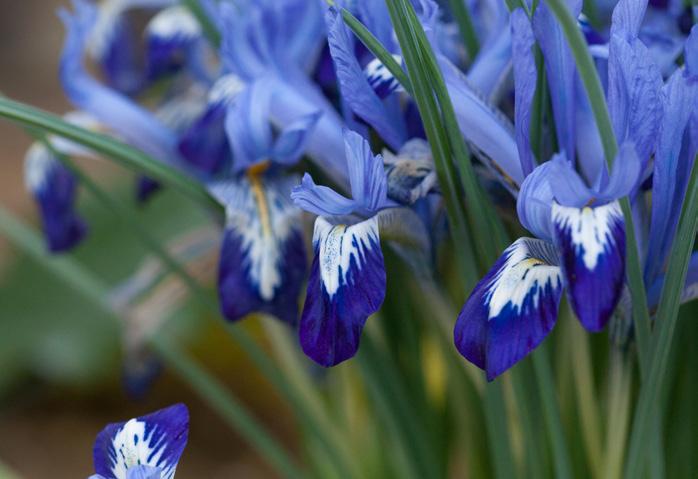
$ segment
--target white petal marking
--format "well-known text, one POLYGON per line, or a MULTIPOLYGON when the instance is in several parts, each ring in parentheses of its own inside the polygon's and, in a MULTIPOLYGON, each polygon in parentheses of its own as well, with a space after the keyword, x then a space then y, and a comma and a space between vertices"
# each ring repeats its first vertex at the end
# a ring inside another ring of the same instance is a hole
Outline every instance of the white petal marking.
POLYGON ((485 296, 485 301, 489 306, 489 319, 497 317, 509 302, 515 310, 520 311, 526 297, 535 288, 533 300, 535 308, 537 307, 540 294, 548 283, 554 288, 561 287, 561 274, 552 245, 544 241, 525 238, 521 238, 511 245, 503 254, 508 256, 503 266, 492 279, 485 296))
POLYGON ((315 225, 313 243, 319 242, 319 264, 322 281, 327 292, 330 297, 334 295, 341 285, 345 284, 353 256, 356 265, 360 270, 363 265, 366 252, 372 249, 372 242, 379 243, 378 225, 375 217, 357 224, 349 226, 343 225, 333 225, 323 218, 318 216, 315 225))
POLYGON ((587 269, 591 271, 595 269, 599 257, 605 252, 607 245, 615 245, 615 239, 611 231, 611 226, 623 217, 618 202, 614 202, 594 208, 590 207, 579 208, 562 206, 553 202, 552 213, 553 222, 560 228, 569 228, 572 242, 576 249, 576 254, 580 254, 583 247, 583 260, 587 269))
MULTIPOLYGON (((127 479, 128 469, 141 465, 157 466, 160 459, 165 450, 164 435, 156 444, 150 444, 153 437, 154 428, 150 430, 146 437, 146 423, 135 419, 131 419, 117 432, 112 441, 115 453, 114 464, 112 468, 112 472, 117 479, 127 479)), ((171 477, 174 472, 174 468, 170 465, 163 469, 162 477, 171 477)))
POLYGON ((195 38, 201 34, 201 28, 198 22, 188 9, 182 6, 174 6, 165 9, 156 14, 147 26, 146 30, 148 35, 165 38, 169 38, 177 36, 181 36, 185 38, 195 38))

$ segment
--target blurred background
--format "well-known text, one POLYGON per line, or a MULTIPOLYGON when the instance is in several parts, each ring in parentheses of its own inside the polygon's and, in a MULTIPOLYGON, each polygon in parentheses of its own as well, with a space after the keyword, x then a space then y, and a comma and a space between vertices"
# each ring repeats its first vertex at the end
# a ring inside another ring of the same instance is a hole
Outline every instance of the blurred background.
MULTIPOLYGON (((217 415, 202 404, 185 385, 165 372, 145 394, 128 394, 123 386, 123 341, 118 323, 50 273, 46 268, 0 237, 0 477, 71 479, 88 477, 92 472, 92 445, 96 434, 109 422, 124 420, 180 401, 190 407, 191 425, 189 443, 178 470, 178 477, 274 477, 273 473, 217 415)), ((62 115, 69 107, 58 82, 57 71, 64 31, 55 11, 69 0, 29 0, 7 3, 0 18, 0 93, 62 115)), ((292 446, 294 442, 293 426, 283 404, 215 321, 199 321, 205 313, 187 305, 182 313, 197 320, 185 329, 188 346, 199 360, 241 398, 276 435, 292 446)), ((142 247, 108 212, 81 189, 79 207, 90 228, 90 237, 71 254, 110 285, 118 284, 133 274, 147 254, 142 247)), ((40 228, 33 199, 24 189, 23 158, 31 140, 21 129, 0 120, 0 203, 29 224, 40 228)), ((165 241, 207 218, 183 199, 167 193, 157 196, 139 211, 151 231, 165 241)), ((90 172, 124 201, 132 202, 133 176, 104 162, 82 161, 90 172)))

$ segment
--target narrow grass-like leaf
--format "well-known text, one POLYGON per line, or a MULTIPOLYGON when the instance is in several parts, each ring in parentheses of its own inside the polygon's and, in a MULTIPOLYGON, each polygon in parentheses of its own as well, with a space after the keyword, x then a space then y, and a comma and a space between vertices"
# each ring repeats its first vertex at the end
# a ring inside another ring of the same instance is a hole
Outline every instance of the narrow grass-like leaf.
MULTIPOLYGON (((171 367, 214 409, 272 465, 276 468, 281 476, 300 479, 305 477, 282 446, 274 439, 237 398, 223 388, 220 383, 178 348, 158 335, 151 339, 151 344, 167 366, 171 367)), ((109 289, 105 283, 72 258, 67 256, 55 257, 46 252, 39 234, 0 206, 0 232, 19 248, 48 270, 101 309, 116 322, 120 322, 108 299, 109 289)))
POLYGON ((625 471, 625 477, 629 479, 640 477, 641 469, 645 459, 644 454, 648 442, 648 435, 652 429, 653 418, 660 395, 663 379, 668 373, 666 369, 669 357, 677 321, 681 295, 688 268, 688 262, 695 241, 698 224, 698 166, 694 165, 683 205, 679 228, 673 246, 663 288, 657 315, 657 330, 652 346, 650 363, 646 379, 641 388, 634 417, 625 471))
POLYGON ((0 98, 0 116, 9 120, 21 126, 36 129, 68 139, 86 147, 129 169, 145 175, 177 190, 204 206, 217 212, 222 216, 223 212, 222 207, 208 192, 200 182, 150 157, 139 150, 103 134, 93 132, 71 124, 55 115, 27 105, 5 98, 0 98))
POLYGON ((477 55, 480 47, 479 42, 472 20, 470 12, 467 7, 464 0, 449 0, 449 5, 454 18, 459 28, 460 34, 463 40, 470 59, 473 60, 477 55))

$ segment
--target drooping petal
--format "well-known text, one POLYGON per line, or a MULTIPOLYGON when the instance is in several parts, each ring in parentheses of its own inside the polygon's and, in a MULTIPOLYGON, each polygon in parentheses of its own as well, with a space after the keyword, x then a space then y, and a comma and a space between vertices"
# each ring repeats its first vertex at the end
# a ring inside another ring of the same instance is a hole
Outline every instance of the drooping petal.
MULTIPOLYGON (((130 472, 131 468, 137 470, 141 465, 160 469, 162 479, 173 479, 178 462, 187 442, 189 422, 188 409, 182 404, 178 404, 142 417, 132 419, 126 422, 110 424, 99 433, 94 445, 94 464, 96 473, 108 479, 134 479, 130 472)), ((147 472, 141 468, 139 472, 147 472)))
POLYGON ((388 144, 395 149, 399 148, 406 139, 404 120, 395 109, 388 109, 369 82, 354 53, 354 40, 339 11, 335 9, 330 9, 327 14, 328 38, 331 54, 334 60, 336 71, 340 86, 341 93, 355 114, 371 125, 388 144))
POLYGON ((202 36, 201 27, 192 13, 185 6, 177 5, 163 10, 154 16, 146 27, 147 53, 149 76, 154 80, 162 75, 178 71, 184 64, 194 47, 202 36))
POLYGON ((630 194, 637 185, 643 170, 643 162, 637 154, 635 144, 631 142, 625 142, 620 147, 617 155, 613 163, 612 170, 607 182, 601 186, 596 195, 596 200, 607 201, 612 201, 621 198, 630 194))
MULTIPOLYGON (((652 281, 661 270, 674 237, 686 187, 696 151, 690 152, 687 148, 682 152, 685 132, 691 116, 698 104, 698 76, 692 77, 684 70, 677 70, 671 77, 665 87, 666 99, 663 118, 655 157, 652 188, 652 209, 648 255, 645 274, 646 281, 652 281)), ((692 35, 698 38, 698 28, 694 27, 692 35)), ((693 51, 692 54, 698 55, 698 51, 693 51)))
POLYGON ((48 249, 52 252, 56 253, 70 250, 83 240, 87 231, 86 224, 75 211, 76 189, 76 178, 53 154, 50 150, 40 143, 35 143, 27 152, 25 160, 25 180, 27 189, 32 193, 39 207, 43 229, 48 249))
POLYGON ((291 188, 298 178, 267 178, 251 175, 236 181, 214 183, 211 187, 212 192, 226 208, 227 215, 226 228, 219 262, 218 281, 219 298, 224 316, 231 321, 239 320, 248 314, 257 311, 267 312, 290 324, 295 324, 298 313, 298 298, 306 270, 306 260, 300 216, 301 212, 289 199, 291 188))
POLYGON ((63 87, 71 102, 80 109, 89 113, 128 142, 161 161, 172 164, 179 157, 176 153, 176 135, 156 119, 154 115, 132 101, 127 97, 102 85, 89 75, 83 64, 83 57, 86 42, 95 24, 97 11, 95 6, 84 0, 74 0, 75 10, 72 14, 63 9, 60 14, 67 28, 67 36, 61 57, 60 76, 63 87))
POLYGON ((530 141, 530 134, 531 106, 535 95, 537 80, 537 71, 532 50, 535 41, 529 19, 523 9, 519 8, 512 12, 511 19, 512 53, 515 87, 515 125, 517 146, 524 175, 529 175, 535 167, 535 163, 530 141))
POLYGON ((553 203, 552 214, 555 230, 555 243, 559 250, 570 302, 579 319, 586 329, 593 332, 602 330, 610 318, 620 298, 624 283, 625 273, 625 235, 623 218, 618 201, 601 206, 576 208, 563 206, 553 203))
POLYGON ((566 155, 562 154, 558 154, 550 160, 551 166, 547 178, 552 190, 554 197, 558 203, 566 206, 581 207, 593 200, 596 194, 585 182, 577 172, 570 162, 566 160, 566 155))
MULTIPOLYGON (((568 160, 574 163, 575 139, 575 83, 577 74, 574 59, 563 32, 555 17, 546 4, 542 3, 533 16, 533 28, 545 60, 545 66, 549 84, 558 141, 561 150, 567 152, 568 160)), ((569 10, 575 18, 579 15, 581 8, 581 0, 567 0, 569 10)))
POLYGON ((351 226, 331 224, 321 216, 316 219, 313 243, 315 253, 299 330, 301 345, 305 354, 319 364, 326 367, 333 366, 354 356, 358 350, 361 333, 368 317, 379 309, 385 297, 386 278, 377 222, 372 218, 351 226))
POLYGON ((455 325, 454 338, 457 349, 465 358, 486 372, 488 380, 493 380, 526 356, 542 342, 552 329, 557 318, 559 304, 562 293, 562 277, 553 245, 545 241, 527 238, 521 238, 507 248, 489 272, 478 284, 466 302, 455 325))

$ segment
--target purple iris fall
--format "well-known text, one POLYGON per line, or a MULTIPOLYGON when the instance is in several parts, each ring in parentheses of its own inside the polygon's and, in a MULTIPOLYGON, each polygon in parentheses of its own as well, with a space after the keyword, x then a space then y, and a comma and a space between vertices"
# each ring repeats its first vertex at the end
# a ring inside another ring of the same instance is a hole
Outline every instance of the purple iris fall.
POLYGON ((98 434, 94 445, 93 454, 95 474, 89 479, 174 479, 177 466, 187 442, 189 426, 189 412, 184 404, 177 404, 150 414, 119 423, 109 424, 98 434))

